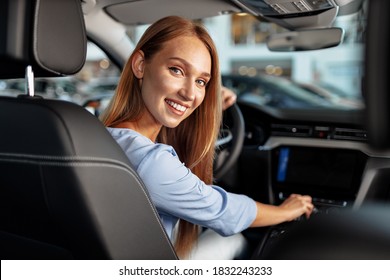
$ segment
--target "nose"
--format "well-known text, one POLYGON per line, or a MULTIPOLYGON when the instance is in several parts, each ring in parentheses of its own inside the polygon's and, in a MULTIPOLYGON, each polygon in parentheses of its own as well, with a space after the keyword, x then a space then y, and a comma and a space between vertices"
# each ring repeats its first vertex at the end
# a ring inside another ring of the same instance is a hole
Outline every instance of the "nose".
POLYGON ((186 82, 179 91, 179 95, 186 101, 194 101, 195 99, 196 91, 194 83, 190 82, 186 82))

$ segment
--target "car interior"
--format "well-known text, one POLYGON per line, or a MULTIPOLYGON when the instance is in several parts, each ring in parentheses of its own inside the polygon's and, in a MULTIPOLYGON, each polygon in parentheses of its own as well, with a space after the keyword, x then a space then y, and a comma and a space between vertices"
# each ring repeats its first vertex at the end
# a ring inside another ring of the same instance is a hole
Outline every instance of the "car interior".
MULTIPOLYGON (((85 108, 113 95, 90 96, 80 104, 36 95, 34 87, 37 78, 53 79, 75 75, 85 66, 88 55, 87 48, 90 41, 99 46, 116 65, 123 66, 134 44, 128 36, 130 32, 125 26, 147 25, 164 16, 174 14, 197 20, 243 13, 249 14, 257 20, 274 23, 285 30, 267 38, 267 47, 277 53, 296 52, 302 54, 330 49, 343 43, 344 29, 332 26, 337 17, 365 11, 364 50, 359 75, 364 107, 342 109, 316 97, 312 107, 301 109, 268 104, 285 104, 274 99, 272 83, 284 83, 276 79, 269 82, 269 89, 260 102, 238 96, 237 103, 224 112, 224 121, 216 147, 217 154, 214 171, 215 183, 232 192, 247 195, 260 202, 278 205, 293 192, 311 195, 316 209, 308 220, 304 217, 277 226, 247 229, 243 233, 251 245, 251 259, 390 259, 390 233, 390 107, 387 63, 390 37, 387 11, 390 3, 384 0, 325 0, 321 1, 233 0, 146 0, 134 1, 112 0, 4 0, 0 5, 0 86, 20 78, 25 84, 25 92, 0 96, 0 167, 0 229, 1 259, 159 259, 178 260, 175 250, 164 229, 146 188, 124 153, 97 117, 85 108)), ((250 83, 244 79, 222 74, 223 85, 238 91, 250 83)), ((289 85, 291 100, 314 100, 302 96, 310 93, 293 91, 289 85)))

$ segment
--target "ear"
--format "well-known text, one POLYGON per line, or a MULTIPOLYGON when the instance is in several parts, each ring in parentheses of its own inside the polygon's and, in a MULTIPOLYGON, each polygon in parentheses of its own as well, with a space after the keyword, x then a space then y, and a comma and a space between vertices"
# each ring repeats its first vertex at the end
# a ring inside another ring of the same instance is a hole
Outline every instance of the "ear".
POLYGON ((132 70, 135 76, 139 79, 143 78, 144 72, 145 62, 144 55, 143 51, 139 50, 135 53, 134 53, 132 61, 132 70))

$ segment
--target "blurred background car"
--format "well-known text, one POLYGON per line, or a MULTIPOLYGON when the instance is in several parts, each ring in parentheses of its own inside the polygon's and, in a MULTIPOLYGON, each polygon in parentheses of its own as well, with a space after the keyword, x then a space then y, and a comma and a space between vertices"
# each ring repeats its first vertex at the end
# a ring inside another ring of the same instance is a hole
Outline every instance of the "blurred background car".
MULTIPOLYGON (((78 81, 72 78, 66 77, 61 78, 53 79, 42 78, 38 78, 34 80, 34 88, 36 95, 41 96, 48 99, 57 99, 70 101, 77 102, 81 97, 78 88, 78 81)), ((0 95, 7 96, 13 96, 15 97, 21 94, 25 94, 25 79, 13 79, 6 81, 0 81, 1 85, 0 88, 0 95)))
POLYGON ((254 77, 235 75, 222 75, 222 81, 223 85, 234 90, 240 100, 256 104, 257 105, 278 108, 328 108, 333 106, 334 104, 328 100, 320 97, 309 92, 304 88, 288 79, 280 77, 267 75, 259 75, 254 77))
POLYGON ((81 89, 82 93, 82 97, 79 103, 89 111, 96 116, 100 115, 108 105, 112 97, 115 92, 117 85, 118 85, 119 77, 102 77, 85 84, 81 89))
POLYGON ((361 97, 357 96, 349 95, 345 92, 337 87, 330 84, 324 83, 299 83, 299 86, 311 93, 324 99, 337 106, 353 109, 360 109, 364 108, 364 102, 361 97))

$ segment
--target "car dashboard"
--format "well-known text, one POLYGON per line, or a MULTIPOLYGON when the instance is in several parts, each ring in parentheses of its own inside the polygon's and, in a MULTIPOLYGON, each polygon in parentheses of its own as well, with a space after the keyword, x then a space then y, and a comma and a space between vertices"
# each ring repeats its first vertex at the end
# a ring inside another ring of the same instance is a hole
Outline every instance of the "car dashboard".
POLYGON ((291 193, 310 194, 317 205, 326 205, 338 207, 358 207, 372 199, 388 199, 388 189, 379 191, 378 186, 374 181, 387 176, 390 171, 390 150, 375 150, 370 147, 366 130, 364 129, 362 112, 357 110, 351 111, 320 111, 315 113, 306 109, 298 110, 271 109, 246 103, 240 102, 239 105, 245 120, 246 129, 244 146, 237 170, 238 177, 244 181, 244 192, 249 191, 252 196, 265 202, 278 203, 291 193), (268 191, 256 191, 260 188, 268 191))
MULTIPOLYGON (((234 170, 225 179, 229 188, 247 195, 260 202, 278 205, 292 193, 305 194, 312 196, 315 209, 312 215, 335 213, 349 209, 357 209, 371 202, 390 203, 390 188, 388 183, 390 178, 390 150, 375 150, 370 147, 366 130, 364 128, 363 112, 358 110, 350 111, 321 111, 272 109, 245 102, 238 102, 245 121, 245 139, 240 158, 234 170)), ((249 229, 246 234, 257 238, 262 237, 258 250, 255 258, 259 258, 272 239, 284 232, 291 222, 265 229, 249 229)), ((302 217, 293 223, 306 218, 302 217)))

